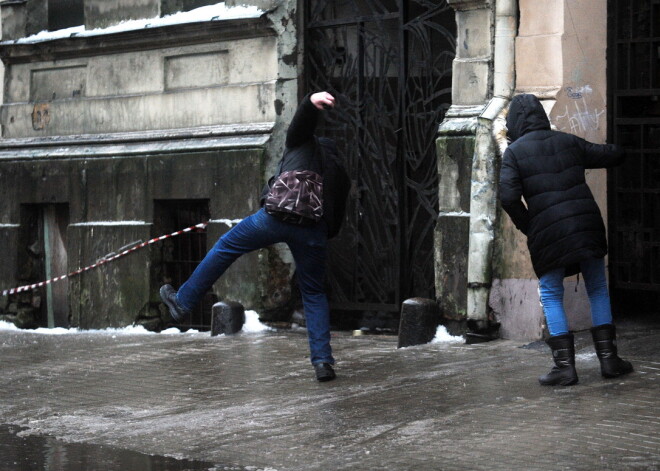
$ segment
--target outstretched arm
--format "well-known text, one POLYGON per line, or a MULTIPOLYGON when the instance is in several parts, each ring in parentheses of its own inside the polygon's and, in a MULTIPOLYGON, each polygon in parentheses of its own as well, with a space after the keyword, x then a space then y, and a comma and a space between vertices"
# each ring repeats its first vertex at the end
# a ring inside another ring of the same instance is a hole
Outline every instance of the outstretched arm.
POLYGON ((318 121, 319 111, 325 109, 332 109, 335 105, 335 99, 329 92, 316 92, 318 93, 309 94, 303 98, 294 116, 288 129, 285 145, 289 148, 297 147, 312 139, 318 121))
POLYGON ((619 146, 607 144, 595 144, 579 138, 584 155, 584 164, 585 168, 610 168, 621 164, 626 159, 625 150, 619 146))

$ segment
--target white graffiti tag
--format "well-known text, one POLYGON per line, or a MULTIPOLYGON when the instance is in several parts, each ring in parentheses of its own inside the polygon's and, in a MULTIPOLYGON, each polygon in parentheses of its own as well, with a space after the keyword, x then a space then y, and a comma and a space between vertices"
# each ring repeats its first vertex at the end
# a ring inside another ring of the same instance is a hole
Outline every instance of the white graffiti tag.
POLYGON ((601 116, 605 115, 605 110, 590 106, 585 98, 585 94, 590 94, 591 88, 587 86, 580 89, 567 88, 567 96, 573 100, 573 107, 566 105, 564 113, 556 117, 556 125, 558 130, 563 131, 567 131, 574 134, 582 134, 599 129, 601 116))

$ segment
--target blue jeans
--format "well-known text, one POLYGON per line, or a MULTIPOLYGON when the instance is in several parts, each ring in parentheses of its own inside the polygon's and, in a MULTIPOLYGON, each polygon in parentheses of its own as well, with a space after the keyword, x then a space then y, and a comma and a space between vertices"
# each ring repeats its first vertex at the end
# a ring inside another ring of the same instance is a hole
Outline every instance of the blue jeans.
MULTIPOLYGON (((563 281, 565 277, 565 268, 558 268, 541 276, 539 280, 539 294, 549 332, 551 336, 565 335, 570 331, 563 305, 564 290, 563 281)), ((588 259, 580 263, 580 269, 584 279, 591 307, 592 325, 596 326, 612 323, 611 307, 605 272, 604 258, 598 259, 588 259)))
POLYGON ((177 300, 182 307, 190 310, 201 300, 203 296, 238 257, 246 253, 280 242, 286 243, 290 249, 296 264, 297 277, 303 300, 312 364, 325 362, 334 364, 330 343, 329 307, 325 290, 325 279, 327 232, 327 224, 323 221, 311 226, 301 226, 283 222, 261 209, 245 219, 220 238, 198 266, 190 277, 178 290, 177 300))

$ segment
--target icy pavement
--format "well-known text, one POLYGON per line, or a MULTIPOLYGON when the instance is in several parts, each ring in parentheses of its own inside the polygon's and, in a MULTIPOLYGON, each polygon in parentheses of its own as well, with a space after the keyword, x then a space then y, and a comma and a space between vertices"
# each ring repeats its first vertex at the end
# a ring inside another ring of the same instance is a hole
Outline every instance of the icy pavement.
POLYGON ((21 436, 51 436, 68 442, 106 446, 137 453, 216 463, 216 469, 329 471, 340 470, 660 470, 660 362, 656 354, 660 340, 660 326, 620 325, 619 347, 624 357, 632 361, 637 371, 625 378, 602 380, 593 348, 584 333, 577 336, 579 385, 568 388, 542 388, 535 379, 550 367, 549 353, 542 344, 523 349, 520 342, 502 341, 473 345, 452 342, 451 338, 422 346, 398 349, 396 337, 333 334, 338 380, 318 384, 309 363, 305 330, 248 332, 231 337, 210 337, 208 333, 168 334, 120 331, 77 332, 66 335, 45 335, 39 332, 0 330, 0 425, 22 428, 21 436))

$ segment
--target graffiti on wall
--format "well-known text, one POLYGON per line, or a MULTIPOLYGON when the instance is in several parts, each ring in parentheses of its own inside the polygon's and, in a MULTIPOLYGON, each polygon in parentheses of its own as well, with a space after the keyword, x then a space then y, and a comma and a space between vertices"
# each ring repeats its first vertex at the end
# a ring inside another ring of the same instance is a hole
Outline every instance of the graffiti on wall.
POLYGON ((593 102, 589 98, 592 93, 592 88, 588 85, 580 87, 566 87, 566 95, 569 101, 565 106, 562 114, 558 114, 555 119, 555 124, 558 130, 579 135, 584 135, 592 131, 598 130, 604 117, 606 110, 593 105, 593 102))

